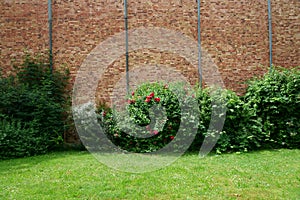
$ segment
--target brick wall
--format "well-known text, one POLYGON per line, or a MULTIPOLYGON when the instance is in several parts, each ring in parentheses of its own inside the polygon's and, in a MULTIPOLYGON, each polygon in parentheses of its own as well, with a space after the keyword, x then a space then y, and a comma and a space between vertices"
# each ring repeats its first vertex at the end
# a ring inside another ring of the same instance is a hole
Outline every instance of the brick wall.
POLYGON ((300 60, 300 0, 276 0, 273 4, 273 9, 272 13, 273 21, 273 28, 274 36, 273 40, 274 48, 273 56, 274 60, 273 61, 274 65, 289 67, 290 66, 299 66, 300 60))
POLYGON ((33 1, 15 0, 4 0, 0 2, 0 65, 4 72, 8 73, 11 69, 12 64, 16 57, 18 62, 18 58, 22 57, 25 51, 33 53, 34 52, 44 52, 48 47, 48 25, 47 2, 45 1, 31 0, 33 1))
MULTIPOLYGON (((269 61, 267 1, 249 0, 201 0, 201 29, 202 48, 206 50, 220 70, 225 86, 238 92, 242 92, 245 87, 244 81, 251 77, 265 73, 268 69, 269 61)), ((54 63, 55 67, 68 66, 72 72, 73 79, 85 58, 97 45, 119 32, 124 31, 124 20, 122 0, 82 0, 78 1, 64 0, 53 0, 53 41, 54 63)), ((48 47, 47 1, 30 0, 2 0, 0 4, 0 64, 6 73, 10 71, 13 59, 21 56, 26 49, 31 52, 38 52, 45 51, 48 47)), ((197 4, 195 0, 128 0, 129 29, 134 29, 140 27, 160 27, 183 33, 197 41, 197 4)), ((299 21, 300 0, 272 0, 273 34, 273 52, 274 64, 286 67, 299 66, 300 32, 299 21)), ((129 59, 130 70, 139 65, 165 65, 183 73, 193 85, 198 80, 197 71, 184 58, 174 54, 146 49, 130 52, 129 59)), ((114 61, 106 70, 98 85, 98 97, 108 101, 108 95, 112 92, 112 88, 125 71, 125 53, 120 58, 114 61)), ((150 74, 155 72, 154 67, 150 74)))

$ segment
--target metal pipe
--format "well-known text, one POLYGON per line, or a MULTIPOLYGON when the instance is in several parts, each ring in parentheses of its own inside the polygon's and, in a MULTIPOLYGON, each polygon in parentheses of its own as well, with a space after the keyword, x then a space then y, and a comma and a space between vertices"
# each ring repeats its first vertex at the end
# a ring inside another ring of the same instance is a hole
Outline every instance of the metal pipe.
POLYGON ((127 0, 124 0, 124 11, 125 27, 125 37, 126 53, 126 91, 128 95, 129 93, 129 57, 128 42, 129 44, 128 39, 128 17, 127 4, 127 0))
POLYGON ((53 67, 53 51, 52 47, 53 49, 52 40, 52 0, 48 0, 48 16, 49 32, 49 55, 50 71, 52 75, 53 67))
POLYGON ((272 61, 273 63, 272 58, 273 60, 272 55, 272 47, 273 49, 272 44, 272 19, 271 4, 271 0, 268 0, 268 14, 269 30, 269 55, 270 71, 272 71, 272 66, 273 64, 272 61))
POLYGON ((201 59, 202 61, 201 56, 202 58, 201 51, 201 28, 200 13, 201 15, 200 10, 200 0, 197 0, 198 14, 198 66, 199 80, 200 88, 202 88, 202 72, 201 59))

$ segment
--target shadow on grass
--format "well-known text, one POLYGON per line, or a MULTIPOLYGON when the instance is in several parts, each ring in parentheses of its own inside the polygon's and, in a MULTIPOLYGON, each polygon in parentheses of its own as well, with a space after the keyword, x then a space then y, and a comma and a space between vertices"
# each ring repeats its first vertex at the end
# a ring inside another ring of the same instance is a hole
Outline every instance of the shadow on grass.
POLYGON ((72 148, 74 149, 68 148, 61 148, 54 150, 46 154, 38 155, 29 157, 19 158, 14 158, 10 159, 0 160, 0 173, 11 170, 22 170, 27 168, 27 169, 35 166, 43 162, 47 162, 55 160, 60 159, 68 158, 69 159, 73 157, 78 159, 78 157, 86 155, 90 153, 84 149, 72 148))

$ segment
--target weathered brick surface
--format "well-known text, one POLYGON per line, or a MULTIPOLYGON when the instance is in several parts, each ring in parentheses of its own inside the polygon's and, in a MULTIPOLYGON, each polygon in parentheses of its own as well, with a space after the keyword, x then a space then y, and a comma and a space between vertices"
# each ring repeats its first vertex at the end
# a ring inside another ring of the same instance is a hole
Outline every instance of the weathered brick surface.
POLYGON ((300 60, 300 0, 275 0, 272 4, 273 8, 272 12, 273 22, 273 31, 274 35, 273 40, 274 46, 273 57, 273 61, 274 65, 287 67, 292 66, 299 66, 300 60))
MULTIPOLYGON (((247 0, 201 0, 201 30, 202 48, 208 52, 219 69, 226 87, 241 93, 245 86, 244 81, 251 77, 265 73, 268 69, 269 61, 268 36, 268 24, 267 1, 247 0)), ((83 0, 77 1, 53 0, 53 47, 55 68, 64 65, 69 67, 74 78, 86 56, 99 44, 117 33, 124 31, 124 17, 122 0, 83 0)), ((0 65, 7 73, 11 68, 11 60, 22 55, 25 49, 34 52, 40 52, 46 50, 48 46, 47 1, 30 0, 2 0, 0 4, 0 65)), ((160 27, 183 33, 197 41, 197 4, 195 0, 140 0, 134 1, 128 0, 129 30, 141 27, 160 27)), ((300 4, 299 0, 272 0, 273 31, 274 35, 273 40, 274 44, 273 51, 274 64, 286 67, 299 66, 299 51, 300 47, 299 38, 299 14, 300 4)), ((198 80, 197 71, 183 57, 166 52, 159 52, 146 49, 130 52, 129 64, 131 69, 142 64, 158 64, 172 67, 181 72, 193 84, 198 80)), ((114 85, 125 69, 125 58, 124 54, 108 67, 103 78, 99 82, 98 96, 103 99, 108 99, 114 85)), ((149 74, 156 74, 153 70, 149 74)))
POLYGON ((48 34, 47 11, 47 2, 43 1, 34 0, 30 1, 12 0, 5 0, 0 2, 0 65, 4 72, 8 72, 11 70, 12 62, 15 58, 19 58, 23 55, 25 51, 32 52, 44 52, 48 47, 48 34))

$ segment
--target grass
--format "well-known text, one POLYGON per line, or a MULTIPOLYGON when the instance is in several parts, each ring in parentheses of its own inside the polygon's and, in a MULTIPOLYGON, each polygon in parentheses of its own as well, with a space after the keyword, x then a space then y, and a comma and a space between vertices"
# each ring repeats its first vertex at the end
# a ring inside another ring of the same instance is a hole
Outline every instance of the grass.
POLYGON ((209 156, 201 159, 196 155, 189 154, 182 157, 171 165, 160 170, 149 173, 133 174, 113 170, 100 163, 90 154, 86 152, 57 152, 46 155, 27 158, 0 161, 0 199, 79 199, 175 199, 296 199, 300 199, 300 150, 276 150, 274 151, 263 151, 244 154, 229 154, 209 156))

